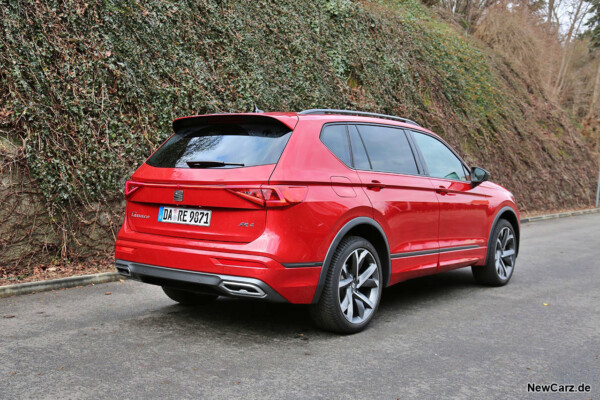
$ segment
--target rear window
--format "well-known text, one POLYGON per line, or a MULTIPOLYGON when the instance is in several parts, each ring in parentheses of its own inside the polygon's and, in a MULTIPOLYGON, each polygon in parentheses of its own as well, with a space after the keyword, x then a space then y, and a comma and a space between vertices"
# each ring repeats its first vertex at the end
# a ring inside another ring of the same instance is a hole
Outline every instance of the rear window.
POLYGON ((272 164, 277 163, 291 134, 291 129, 276 120, 270 121, 264 120, 260 122, 213 123, 186 127, 177 132, 168 140, 148 159, 147 163, 153 167, 174 168, 190 168, 187 162, 196 163, 223 163, 227 165, 211 166, 211 168, 226 168, 245 167, 272 164))

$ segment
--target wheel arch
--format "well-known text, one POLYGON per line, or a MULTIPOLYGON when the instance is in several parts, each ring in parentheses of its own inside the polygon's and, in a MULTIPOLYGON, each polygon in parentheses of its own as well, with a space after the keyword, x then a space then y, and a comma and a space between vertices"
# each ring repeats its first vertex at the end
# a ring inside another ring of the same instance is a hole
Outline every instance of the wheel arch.
POLYGON ((391 272, 391 262, 389 246, 384 230, 374 219, 367 217, 358 217, 349 221, 339 230, 329 247, 323 264, 315 294, 313 298, 313 303, 317 303, 321 296, 325 283, 329 267, 335 251, 343 239, 348 236, 359 236, 364 238, 370 242, 374 246, 378 253, 382 266, 383 281, 384 283, 383 287, 387 287, 389 283, 391 272))
POLYGON ((489 255, 489 246, 492 234, 498 222, 502 219, 507 220, 512 226, 515 233, 516 239, 516 255, 518 255, 520 248, 520 224, 517 216, 517 212, 510 206, 505 206, 500 209, 497 213, 491 226, 488 236, 488 251, 486 254, 486 259, 485 263, 487 263, 487 258, 489 255))

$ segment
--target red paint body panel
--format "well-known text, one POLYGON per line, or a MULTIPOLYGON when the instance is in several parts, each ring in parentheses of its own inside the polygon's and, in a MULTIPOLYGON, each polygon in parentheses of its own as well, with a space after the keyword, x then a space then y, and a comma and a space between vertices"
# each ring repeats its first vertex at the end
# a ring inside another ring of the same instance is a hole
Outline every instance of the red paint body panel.
MULTIPOLYGON (((513 197, 506 189, 487 181, 473 188, 470 183, 412 175, 353 170, 340 161, 319 139, 323 124, 330 122, 353 122, 385 124, 416 129, 413 125, 375 118, 340 115, 298 115, 294 113, 265 113, 259 115, 277 120, 294 130, 277 164, 227 169, 157 168, 144 163, 130 179, 143 185, 127 197, 126 218, 117 237, 115 255, 117 259, 162 267, 260 279, 291 303, 312 303, 318 286, 323 263, 334 239, 344 225, 358 217, 370 217, 384 230, 390 253, 379 257, 391 257, 390 284, 419 276, 485 262, 488 237, 498 212, 507 205, 519 216, 513 197), (297 204, 272 208, 250 201, 227 190, 232 187, 259 187, 263 185, 307 187, 305 197, 297 204), (170 224, 157 221, 159 206, 173 206, 212 210, 212 221, 209 227, 170 224), (175 202, 173 196, 174 190, 183 190, 183 201, 175 202), (373 180, 381 183, 381 187, 373 187, 373 180), (456 247, 464 249, 444 251, 456 247)), ((228 117, 235 118, 258 114, 235 114, 228 117)), ((174 121, 200 119, 206 117, 194 116, 174 121)), ((213 118, 228 118, 227 114, 213 118)))
MULTIPOLYGON (((410 253, 438 249, 439 209, 438 200, 428 177, 376 172, 359 171, 359 175, 372 205, 374 210, 374 219, 383 227, 387 234, 391 254, 410 253), (368 187, 374 180, 386 186, 382 188, 368 187)), ((437 267, 438 261, 438 254, 431 254, 395 259, 392 262, 390 285, 403 280, 408 276, 419 276, 437 267)))
POLYGON ((139 232, 193 239, 232 242, 249 242, 258 238, 265 228, 266 210, 262 207, 239 197, 227 190, 227 188, 239 186, 257 186, 268 183, 269 178, 275 168, 274 164, 254 167, 226 169, 203 169, 157 168, 144 164, 131 176, 133 181, 145 183, 142 187, 134 192, 128 199, 126 211, 131 229, 139 232), (193 226, 158 222, 159 206, 168 206, 187 207, 212 210, 212 222, 210 227, 193 226), (178 189, 184 190, 185 195, 182 202, 174 202, 173 192, 178 189), (150 217, 145 219, 132 217, 133 213, 150 217), (240 222, 247 222, 249 227, 239 226, 240 222))
POLYGON ((436 195, 438 199, 440 209, 439 218, 439 231, 438 238, 440 248, 464 247, 469 246, 479 246, 479 249, 471 249, 440 253, 439 264, 439 269, 446 269, 451 266, 458 267, 472 265, 484 260, 489 231, 487 222, 490 218, 493 210, 490 206, 489 194, 481 185, 474 188, 469 182, 460 182, 444 179, 430 178, 433 187, 437 190, 436 195))

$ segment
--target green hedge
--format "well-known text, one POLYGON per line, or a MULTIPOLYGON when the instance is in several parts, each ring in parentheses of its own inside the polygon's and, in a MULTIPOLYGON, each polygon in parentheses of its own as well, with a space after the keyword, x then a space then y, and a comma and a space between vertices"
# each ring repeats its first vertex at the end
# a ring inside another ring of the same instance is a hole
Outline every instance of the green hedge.
MULTIPOLYGON (((519 179, 502 172, 518 169, 521 156, 542 150, 528 138, 512 155, 493 150, 515 131, 515 125, 525 125, 524 130, 536 131, 536 123, 526 113, 527 87, 504 66, 481 49, 414 0, 369 2, 280 0, 274 1, 47 0, 38 4, 22 0, 0 0, 0 134, 19 144, 24 143, 27 167, 40 186, 50 214, 60 226, 64 211, 92 203, 103 203, 120 198, 124 179, 170 132, 171 119, 181 115, 251 110, 255 104, 263 110, 297 110, 315 107, 358 109, 406 116, 432 127, 465 152, 471 160, 485 160, 493 156, 507 167, 490 167, 503 183, 519 187, 519 179)), ((542 199, 525 189, 520 197, 533 206, 542 199)), ((542 157, 540 168, 551 164, 542 157)), ((583 193, 574 202, 585 201, 583 193)), ((557 204, 569 201, 558 197, 557 204)))
POLYGON ((377 7, 371 10, 348 1, 327 1, 325 5, 309 1, 105 1, 48 1, 34 7, 26 1, 4 1, 2 7, 4 24, 0 49, 3 74, 2 89, 9 92, 3 107, 12 111, 10 122, 19 125, 18 133, 26 140, 27 160, 34 176, 38 179, 49 204, 64 205, 118 196, 125 175, 170 133, 170 119, 184 114, 251 110, 254 104, 265 110, 297 110, 310 107, 355 108, 423 117, 439 96, 463 117, 477 122, 496 115, 497 95, 485 56, 445 26, 434 21, 417 3, 407 2, 408 12, 385 18, 377 7))

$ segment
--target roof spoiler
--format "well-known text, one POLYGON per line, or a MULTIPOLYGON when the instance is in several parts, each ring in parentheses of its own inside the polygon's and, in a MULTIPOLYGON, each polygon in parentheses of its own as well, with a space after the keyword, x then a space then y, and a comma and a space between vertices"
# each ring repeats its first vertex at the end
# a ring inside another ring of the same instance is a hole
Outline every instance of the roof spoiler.
POLYGON ((239 123, 257 123, 275 120, 283 124, 292 130, 294 129, 298 121, 298 116, 287 114, 275 115, 271 115, 252 113, 224 113, 222 114, 212 114, 188 116, 175 119, 172 124, 174 132, 179 131, 183 129, 203 124, 239 123))

